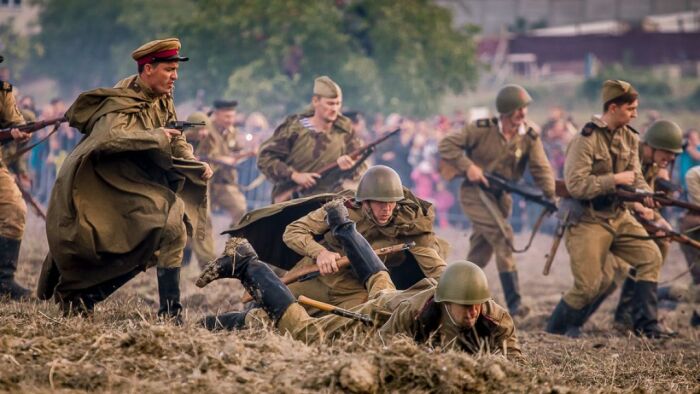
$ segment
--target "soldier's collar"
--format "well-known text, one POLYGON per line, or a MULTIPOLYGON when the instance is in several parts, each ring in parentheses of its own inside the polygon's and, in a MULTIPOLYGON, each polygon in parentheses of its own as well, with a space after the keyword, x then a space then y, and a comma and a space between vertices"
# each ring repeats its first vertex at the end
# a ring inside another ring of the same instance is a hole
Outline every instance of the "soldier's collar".
POLYGON ((136 78, 131 85, 131 88, 138 93, 144 94, 147 98, 151 99, 155 99, 160 97, 162 95, 157 95, 140 77, 138 74, 136 78))
POLYGON ((591 119, 591 122, 595 124, 596 126, 600 128, 609 129, 609 128, 608 124, 604 121, 603 121, 601 117, 597 115, 593 115, 591 119))
MULTIPOLYGON (((518 135, 523 135, 527 132, 527 128, 525 120, 518 128, 518 135)), ((495 123, 497 124, 498 128, 500 134, 504 135, 503 128, 503 123, 499 118, 495 118, 495 123)))

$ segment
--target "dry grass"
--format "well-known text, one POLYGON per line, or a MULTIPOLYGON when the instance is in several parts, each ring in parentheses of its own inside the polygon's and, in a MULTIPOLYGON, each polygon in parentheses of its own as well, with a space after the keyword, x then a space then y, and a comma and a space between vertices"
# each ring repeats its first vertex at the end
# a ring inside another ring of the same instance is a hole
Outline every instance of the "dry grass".
MULTIPOLYGON (((550 239, 539 236, 532 250, 518 258, 525 300, 533 307, 533 314, 518 324, 519 334, 527 360, 520 365, 492 356, 472 357, 462 353, 446 352, 417 345, 405 338, 395 338, 385 344, 367 338, 345 337, 331 345, 308 346, 265 329, 232 333, 211 333, 196 326, 196 320, 206 313, 222 312, 240 307, 237 301, 242 291, 238 283, 232 280, 216 281, 202 290, 193 286, 199 270, 193 264, 183 271, 183 297, 187 310, 186 322, 183 328, 161 323, 154 316, 157 298, 155 275, 151 272, 141 274, 106 302, 98 305, 95 315, 89 319, 62 317, 55 304, 39 302, 0 302, 0 391, 45 392, 54 389, 69 392, 298 392, 372 391, 385 392, 629 392, 700 392, 700 349, 698 331, 688 327, 688 304, 681 304, 676 310, 660 312, 664 323, 681 332, 680 338, 663 341, 649 341, 616 333, 611 328, 611 312, 618 295, 613 295, 585 328, 585 338, 571 340, 542 333, 547 316, 571 282, 565 249, 561 249, 550 276, 540 276, 541 266, 550 239)), ((28 233, 23 246, 19 277, 22 283, 33 286, 46 247, 41 224, 30 216, 28 233)), ((683 271, 685 264, 675 246, 662 274, 664 279, 683 271)), ((443 234, 456 248, 452 257, 464 257, 466 248, 465 234, 454 230, 443 234)), ((496 300, 503 301, 494 265, 486 269, 496 300)), ((684 283, 690 279, 686 276, 678 281, 684 283)), ((215 222, 221 228, 225 220, 215 222)))

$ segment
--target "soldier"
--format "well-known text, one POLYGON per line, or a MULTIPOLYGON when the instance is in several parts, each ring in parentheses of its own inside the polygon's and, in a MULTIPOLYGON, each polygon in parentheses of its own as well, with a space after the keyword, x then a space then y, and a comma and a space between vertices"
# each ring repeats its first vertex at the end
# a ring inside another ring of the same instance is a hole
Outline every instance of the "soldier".
POLYGON ((237 100, 216 100, 213 104, 214 109, 211 118, 211 125, 209 129, 209 134, 200 144, 196 153, 197 157, 206 157, 215 162, 213 168, 215 172, 211 182, 210 193, 212 204, 219 207, 228 213, 231 219, 231 226, 236 225, 247 209, 245 196, 238 187, 238 174, 235 167, 237 161, 234 156, 241 153, 243 149, 238 140, 238 133, 235 127, 237 100))
MULTIPOLYGON (((569 144, 565 165, 565 181, 567 189, 580 208, 581 214, 571 220, 566 232, 566 246, 570 256, 575 285, 564 296, 553 312, 545 330, 551 333, 565 334, 570 326, 580 327, 579 322, 587 317, 598 296, 610 285, 603 280, 603 271, 608 260, 608 252, 632 265, 637 269, 634 296, 634 329, 640 335, 651 337, 661 337, 667 334, 659 325, 657 319, 657 285, 662 258, 659 249, 652 240, 634 238, 647 236, 646 231, 627 210, 625 206, 614 194, 617 185, 626 185, 649 191, 651 187, 645 182, 640 168, 637 133, 627 124, 637 116, 638 95, 635 89, 626 81, 608 80, 603 84, 602 95, 604 104, 602 117, 595 116, 569 144), (619 233, 632 236, 618 237, 619 233)), ((650 197, 644 201, 647 207, 654 207, 654 202, 650 197)))
MULTIPOLYGON (((288 117, 275 131, 273 135, 261 145, 258 161, 258 167, 263 174, 275 184, 272 193, 273 202, 281 202, 287 200, 282 195, 285 184, 304 188, 300 195, 310 195, 328 192, 342 191, 339 177, 322 177, 317 171, 330 164, 337 163, 340 170, 345 171, 352 169, 356 163, 348 154, 359 148, 361 143, 351 126, 350 120, 339 112, 342 106, 342 92, 339 86, 326 75, 315 79, 310 110, 288 117)), ((364 169, 363 165, 355 169, 352 176, 357 178, 364 169)), ((300 196, 289 196, 293 198, 300 196)))
MULTIPOLYGON (((14 278, 18 262, 21 242, 24 232, 27 209, 13 175, 9 172, 0 155, 0 296, 7 296, 11 299, 18 299, 29 296, 30 292, 16 282, 14 278)), ((15 97, 13 93, 13 86, 8 82, 0 80, 0 129, 19 125, 25 123, 24 119, 17 106, 15 97)), ((22 132, 15 128, 10 130, 14 141, 10 144, 26 142, 30 135, 22 132)), ((26 182, 26 177, 21 177, 20 182, 26 182)), ((5 59, 0 55, 0 63, 5 59)))
MULTIPOLYGON (((406 253, 398 253, 386 256, 385 263, 389 268, 393 282, 401 289, 406 289, 425 277, 437 279, 443 274, 446 265, 440 254, 446 254, 433 232, 434 210, 431 204, 414 196, 410 191, 402 186, 399 176, 393 169, 382 165, 370 167, 362 177, 353 199, 347 191, 338 195, 344 202, 351 219, 356 223, 358 232, 376 249, 407 242, 417 243, 406 253)), ((306 295, 327 303, 344 308, 351 308, 366 302, 368 295, 364 286, 349 267, 339 269, 336 260, 341 257, 342 247, 327 224, 326 211, 322 206, 288 225, 282 239, 290 249, 303 257, 291 271, 303 269, 311 265, 317 265, 321 276, 290 284, 289 289, 295 296, 306 295)), ((235 313, 221 315, 216 318, 226 327, 237 325, 235 313)), ((214 318, 210 318, 210 323, 214 323, 214 318)))
POLYGON ((485 190, 481 186, 488 186, 488 181, 484 176, 484 172, 492 172, 510 180, 519 181, 527 165, 535 181, 549 199, 554 197, 554 176, 535 125, 526 119, 531 97, 525 89, 516 85, 506 85, 498 93, 495 103, 500 116, 492 119, 480 119, 468 125, 462 130, 448 135, 439 144, 440 158, 467 176, 461 187, 461 206, 473 225, 467 260, 472 261, 481 267, 485 267, 495 253, 499 275, 510 314, 514 316, 526 316, 530 309, 521 303, 517 270, 513 255, 513 232, 508 220, 512 204, 511 196, 506 192, 485 190))
MULTIPOLYGON (((485 350, 519 358, 521 354, 512 319, 507 311, 491 300, 486 276, 478 266, 466 261, 457 261, 448 266, 439 281, 427 277, 405 291, 396 290, 383 263, 373 252, 368 242, 356 231, 343 204, 332 202, 326 205, 328 226, 338 238, 350 260, 355 274, 369 295, 369 300, 351 310, 371 317, 373 324, 371 330, 380 336, 400 334, 407 335, 419 342, 427 342, 448 349, 455 349, 475 353, 485 350)), ((228 242, 223 256, 207 265, 196 284, 201 287, 218 278, 238 278, 251 294, 255 295, 256 300, 280 331, 307 343, 330 341, 346 332, 364 328, 358 321, 331 315, 318 318, 311 317, 303 307, 296 303, 293 295, 258 257, 251 245, 243 239, 233 238, 228 242)), ((264 318, 261 309, 255 309, 241 314, 246 323, 239 328, 249 326, 257 319, 264 318)))
MULTIPOLYGON (((700 327, 700 250, 696 249, 689 245, 682 244, 681 248, 684 254, 691 273, 690 296, 690 300, 693 305, 693 312, 690 323, 692 327, 700 327)), ((685 177, 688 190, 688 199, 695 204, 700 204, 700 165, 692 168, 687 172, 685 177)), ((689 212, 681 219, 681 231, 696 240, 700 240, 700 215, 689 212)))
POLYGON ((102 88, 82 93, 65 114, 71 125, 86 135, 61 166, 49 203, 47 225, 49 252, 42 269, 38 291, 40 298, 47 299, 53 296, 65 312, 91 313, 95 303, 105 299, 118 288, 146 268, 156 265, 160 302, 159 315, 178 317, 181 310, 179 285, 180 267, 188 229, 194 229, 196 235, 204 231, 206 210, 206 181, 213 173, 206 163, 196 162, 191 148, 180 131, 165 126, 176 119, 172 94, 180 63, 189 59, 179 55, 181 44, 177 38, 151 41, 133 51, 132 56, 138 66, 138 74, 123 79, 113 88, 102 88))
MULTIPOLYGON (((655 191, 657 179, 670 180, 667 168, 675 159, 676 155, 683 153, 683 133, 680 127, 673 122, 666 120, 658 120, 650 125, 644 135, 640 145, 639 154, 641 171, 644 179, 651 189, 655 191)), ((615 312, 614 320, 618 327, 625 329, 633 327, 632 311, 636 271, 632 268, 628 270, 628 264, 618 261, 625 276, 621 291, 619 302, 615 312)), ((634 210, 640 213, 643 218, 670 229, 671 225, 663 218, 659 209, 648 209, 638 203, 634 203, 634 210)), ((669 241, 665 239, 654 239, 655 242, 661 253, 663 263, 668 255, 669 241)))

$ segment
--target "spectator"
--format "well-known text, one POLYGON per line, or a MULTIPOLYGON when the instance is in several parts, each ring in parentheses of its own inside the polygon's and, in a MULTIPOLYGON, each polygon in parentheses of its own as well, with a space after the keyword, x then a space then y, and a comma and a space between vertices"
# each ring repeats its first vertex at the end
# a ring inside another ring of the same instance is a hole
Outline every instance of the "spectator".
POLYGON ((688 129, 684 137, 687 143, 683 153, 678 156, 679 170, 679 180, 684 192, 687 192, 686 175, 689 169, 700 164, 700 130, 696 129, 688 129))

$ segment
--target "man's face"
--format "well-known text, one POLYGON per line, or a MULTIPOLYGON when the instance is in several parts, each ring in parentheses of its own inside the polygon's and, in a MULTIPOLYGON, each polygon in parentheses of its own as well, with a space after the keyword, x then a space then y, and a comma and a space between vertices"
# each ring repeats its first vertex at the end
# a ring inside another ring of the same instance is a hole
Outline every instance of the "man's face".
POLYGON ((312 105, 314 109, 314 113, 320 115, 322 119, 326 122, 330 123, 334 122, 337 118, 341 108, 342 104, 342 97, 334 98, 329 98, 318 96, 314 96, 312 99, 312 105))
POLYGON ((670 162, 674 160, 676 156, 674 153, 664 150, 656 149, 653 154, 653 161, 658 167, 662 168, 666 168, 670 163, 670 162))
POLYGON ((144 82, 157 94, 161 95, 171 93, 174 87, 174 83, 178 78, 178 74, 179 62, 162 62, 164 63, 146 64, 141 75, 144 82))
POLYGON ((614 120, 621 126, 630 123, 633 119, 637 117, 638 101, 636 99, 633 103, 617 105, 615 104, 610 105, 609 109, 612 115, 614 120))
POLYGON ((472 328, 476 323, 482 311, 482 304, 470 305, 462 305, 448 302, 446 303, 446 308, 454 321, 460 328, 467 329, 472 328))
POLYGON ((229 128, 235 124, 236 116, 236 109, 219 109, 214 111, 213 121, 215 125, 219 128, 229 128))
POLYGON ((526 119, 528 111, 528 107, 524 106, 516 110, 507 116, 507 117, 510 122, 514 127, 518 127, 523 124, 526 119))
POLYGON ((379 225, 383 225, 387 224, 390 220, 397 203, 395 202, 384 202, 371 200, 367 202, 371 213, 376 221, 379 225))

